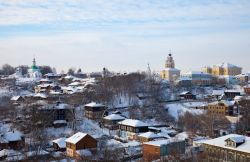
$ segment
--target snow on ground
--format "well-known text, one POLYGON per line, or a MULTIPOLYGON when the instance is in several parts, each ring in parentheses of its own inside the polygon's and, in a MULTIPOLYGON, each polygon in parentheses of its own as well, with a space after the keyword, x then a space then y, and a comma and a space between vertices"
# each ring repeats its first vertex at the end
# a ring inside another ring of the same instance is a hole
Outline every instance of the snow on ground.
POLYGON ((68 137, 74 133, 72 129, 67 127, 58 128, 50 127, 52 128, 47 128, 46 131, 49 138, 54 139, 62 137, 68 137))
POLYGON ((155 120, 157 119, 146 119, 148 120, 144 120, 142 121, 150 126, 161 125, 165 124, 157 121, 155 120))
POLYGON ((176 138, 181 139, 183 140, 188 139, 188 135, 187 132, 183 132, 178 134, 174 137, 176 138))
POLYGON ((16 83, 18 85, 27 83, 31 83, 34 82, 39 80, 34 78, 29 78, 21 77, 19 78, 17 78, 16 83))
POLYGON ((186 102, 188 103, 183 103, 184 106, 191 107, 200 107, 208 104, 205 102, 186 102))
POLYGON ((180 103, 175 103, 173 104, 168 104, 164 106, 167 108, 168 108, 168 113, 176 119, 178 119, 179 116, 184 114, 185 112, 189 112, 195 114, 201 114, 205 112, 205 110, 196 109, 192 108, 188 108, 182 104, 180 103))
POLYGON ((232 124, 236 124, 238 121, 239 123, 239 121, 242 116, 235 117, 233 116, 226 116, 226 117, 232 124))
POLYGON ((1 87, 0 90, 0 97, 7 96, 11 96, 12 92, 8 89, 4 87, 1 87))
POLYGON ((79 131, 90 134, 91 135, 95 138, 99 138, 103 136, 104 135, 109 135, 109 130, 104 128, 105 129, 100 128, 98 123, 95 122, 91 120, 89 120, 86 118, 84 118, 83 121, 80 122, 80 127, 79 131))
POLYGON ((125 94, 125 95, 123 94, 119 94, 121 95, 116 95, 113 100, 113 103, 110 105, 108 106, 118 108, 128 107, 134 105, 136 103, 138 103, 138 99, 134 97, 129 97, 129 96, 125 94))

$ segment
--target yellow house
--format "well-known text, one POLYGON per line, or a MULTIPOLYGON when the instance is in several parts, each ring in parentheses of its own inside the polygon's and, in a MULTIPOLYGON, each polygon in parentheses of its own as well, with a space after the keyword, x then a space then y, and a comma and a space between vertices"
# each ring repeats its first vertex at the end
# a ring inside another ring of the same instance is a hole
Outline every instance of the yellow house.
POLYGON ((226 101, 222 100, 224 101, 218 101, 208 104, 208 112, 210 113, 224 115, 233 115, 234 111, 235 101, 226 101))
POLYGON ((206 154, 207 161, 216 162, 243 162, 249 162, 250 160, 250 137, 248 137, 236 134, 230 134, 228 135, 209 140, 203 141, 202 144, 201 143, 205 156, 206 154))
POLYGON ((213 75, 219 76, 220 75, 225 75, 234 76, 238 75, 242 73, 242 68, 235 65, 234 65, 227 63, 220 63, 222 64, 215 65, 212 67, 206 66, 208 67, 204 67, 203 66, 202 71, 213 75))

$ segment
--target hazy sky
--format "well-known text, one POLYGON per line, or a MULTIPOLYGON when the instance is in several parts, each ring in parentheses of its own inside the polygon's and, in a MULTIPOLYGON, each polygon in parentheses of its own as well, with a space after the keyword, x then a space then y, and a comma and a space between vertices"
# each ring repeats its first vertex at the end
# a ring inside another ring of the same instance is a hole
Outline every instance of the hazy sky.
POLYGON ((82 68, 83 71, 96 71, 101 70, 105 65, 109 70, 120 71, 129 71, 146 70, 148 62, 153 70, 159 71, 163 68, 166 57, 170 50, 172 51, 177 67, 183 71, 198 70, 203 66, 217 64, 221 62, 229 62, 243 67, 245 72, 250 70, 250 0, 138 0, 0 0, 0 64, 8 63, 15 66, 25 64, 30 65, 35 54, 38 65, 49 65, 58 69, 58 71, 71 67, 82 68))

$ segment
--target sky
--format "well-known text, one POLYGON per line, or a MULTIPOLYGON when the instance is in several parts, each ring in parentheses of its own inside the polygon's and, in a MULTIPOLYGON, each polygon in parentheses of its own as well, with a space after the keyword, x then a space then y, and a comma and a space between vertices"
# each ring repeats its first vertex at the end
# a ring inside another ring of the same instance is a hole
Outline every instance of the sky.
POLYGON ((7 63, 14 66, 21 65, 31 65, 33 57, 35 57, 38 65, 49 65, 56 68, 58 72, 65 70, 71 67, 80 68, 85 72, 98 71, 105 67, 112 71, 122 72, 129 71, 146 70, 149 63, 152 71, 157 71, 162 70, 169 51, 173 54, 176 66, 184 72, 192 70, 199 70, 204 66, 217 64, 223 62, 228 62, 243 67, 243 72, 250 72, 249 54, 250 40, 250 0, 69 0, 0 0, 0 65, 7 63))

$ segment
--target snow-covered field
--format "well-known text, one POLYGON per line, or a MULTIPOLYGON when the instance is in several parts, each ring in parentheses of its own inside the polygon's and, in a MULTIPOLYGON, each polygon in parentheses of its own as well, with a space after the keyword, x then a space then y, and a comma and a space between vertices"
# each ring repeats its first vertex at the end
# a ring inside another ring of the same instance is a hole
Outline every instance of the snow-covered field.
MULTIPOLYGON (((173 104, 168 104, 164 106, 167 108, 168 108, 168 113, 176 119, 178 119, 179 116, 184 114, 185 112, 189 112, 195 114, 201 114, 205 112, 205 110, 190 108, 189 108, 181 103, 175 103, 173 104)), ((194 104, 193 102, 192 104, 194 104)))
POLYGON ((205 102, 186 102, 188 103, 183 103, 184 106, 191 107, 200 107, 208 104, 205 102))

